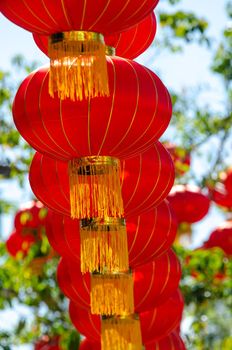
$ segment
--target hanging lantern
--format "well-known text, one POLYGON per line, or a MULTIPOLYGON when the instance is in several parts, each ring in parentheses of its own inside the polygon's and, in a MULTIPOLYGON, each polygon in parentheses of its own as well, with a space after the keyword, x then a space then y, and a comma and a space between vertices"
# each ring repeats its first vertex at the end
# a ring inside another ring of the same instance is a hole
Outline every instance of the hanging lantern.
MULTIPOLYGON (((171 333, 178 326, 181 321, 184 303, 180 292, 176 291, 166 302, 154 309, 139 314, 141 334, 143 344, 148 344, 152 342, 157 341, 171 333)), ((77 330, 83 335, 87 337, 90 341, 98 343, 101 341, 101 320, 100 316, 94 315, 80 307, 71 300, 69 310, 71 320, 77 330)), ((108 344, 108 349, 115 350, 128 350, 130 342, 128 338, 128 344, 124 347, 118 347, 121 339, 120 334, 117 330, 117 326, 111 322, 113 334, 118 334, 118 339, 113 338, 111 346, 108 344)), ((106 344, 102 344, 102 348, 106 346, 106 344)))
POLYGON ((232 193, 228 192, 227 191, 224 185, 220 184, 216 184, 216 186, 212 189, 210 189, 210 194, 211 198, 218 206, 222 207, 226 210, 230 210, 232 207, 232 193))
POLYGON ((41 202, 37 201, 30 201, 28 202, 23 204, 18 212, 16 213, 14 221, 14 225, 16 229, 16 230, 31 231, 31 233, 33 229, 38 229, 41 225, 45 225, 45 221, 47 214, 47 210, 41 202))
POLYGON ((210 205, 210 199, 203 194, 198 187, 190 185, 174 185, 168 197, 168 201, 169 201, 172 208, 177 217, 179 223, 185 222, 190 223, 194 223, 200 221, 208 213, 210 205))
POLYGON ((100 314, 110 315, 115 314, 120 314, 124 305, 129 305, 131 309, 134 302, 135 312, 141 312, 158 305, 165 301, 177 288, 180 280, 181 272, 179 261, 173 252, 170 250, 158 258, 153 262, 148 264, 142 265, 134 269, 133 273, 134 287, 134 298, 128 303, 131 293, 131 285, 130 276, 124 276, 121 281, 112 278, 109 276, 97 275, 97 280, 93 282, 95 275, 93 274, 91 278, 89 274, 82 275, 78 264, 62 259, 59 264, 57 272, 58 283, 65 295, 81 307, 88 309, 92 308, 92 312, 96 312, 100 314), (109 307, 109 303, 110 293, 112 296, 110 313, 108 313, 109 307), (127 278, 128 286, 125 286, 127 278), (124 290, 126 293, 120 292, 124 290), (108 283, 107 288, 105 285, 108 283))
POLYGON ((29 233, 30 234, 23 235, 18 231, 13 231, 10 235, 6 241, 6 248, 8 252, 11 256, 15 257, 19 256, 20 257, 24 257, 27 255, 30 248, 32 244, 36 242, 35 236, 29 233))
MULTIPOLYGON (((157 141, 149 150, 139 155, 121 162, 121 168, 122 172, 121 179, 121 185, 122 195, 125 213, 125 217, 137 215, 150 209, 162 202, 170 191, 174 180, 174 170, 172 162, 169 155, 161 143, 157 141)), ((31 165, 29 177, 31 187, 34 193, 46 206, 59 213, 70 216, 70 202, 68 168, 67 162, 56 161, 40 154, 36 153, 31 165)))
POLYGON ((61 350, 60 346, 59 345, 59 336, 54 337, 50 338, 49 336, 45 335, 43 337, 35 343, 34 350, 61 350))
POLYGON ((63 1, 55 4, 48 1, 41 0, 27 3, 21 2, 16 4, 14 0, 3 0, 0 5, 0 11, 13 22, 25 29, 38 34, 49 35, 48 54, 50 58, 49 92, 54 98, 54 93, 58 92, 58 96, 62 99, 69 98, 73 100, 77 99, 90 98, 98 96, 108 96, 109 92, 107 78, 107 69, 105 57, 105 48, 104 35, 122 31, 138 23, 150 13, 157 4, 158 0, 147 0, 141 5, 139 0, 129 0, 126 4, 122 1, 118 2, 105 0, 98 4, 92 1, 63 1))
MULTIPOLYGON (((149 344, 146 344, 145 349, 146 350, 186 350, 185 344, 184 343, 179 334, 175 332, 172 332, 172 333, 157 341, 153 342, 149 344)), ((89 348, 90 350, 92 349, 90 348, 89 348)))
MULTIPOLYGON (((115 48, 115 54, 118 56, 130 59, 134 59, 144 52, 151 44, 154 39, 156 32, 156 27, 157 27, 155 14, 152 11, 147 17, 137 24, 129 29, 120 33, 115 34, 111 35, 105 35, 104 40, 107 47, 115 48)), ((34 40, 36 44, 42 52, 48 55, 48 46, 49 36, 45 36, 37 34, 33 34, 34 40)))
POLYGON ((221 174, 221 177, 223 181, 225 187, 228 193, 230 193, 232 197, 232 167, 231 167, 226 170, 226 171, 221 174))
MULTIPOLYGON (((176 235, 177 225, 176 219, 169 206, 167 201, 163 201, 160 205, 153 209, 140 215, 127 218, 126 224, 129 258, 129 264, 130 268, 135 268, 135 267, 149 262, 161 255, 170 247, 174 240, 176 235)), ((80 249, 81 245, 80 238, 80 224, 78 220, 73 220, 67 216, 63 216, 49 210, 46 222, 46 234, 51 245, 61 256, 76 261, 78 264, 80 260, 80 249)), ((91 251, 85 264, 89 263, 91 266, 96 259, 95 251, 91 251)), ((93 271, 89 268, 90 272, 98 271, 99 261, 94 267, 93 271)), ((87 258, 84 253, 83 259, 87 258)), ((109 266, 113 263, 112 262, 108 262, 109 266)))
POLYGON ((93 342, 87 338, 86 338, 82 340, 79 347, 79 350, 101 350, 101 344, 99 343, 93 342))
POLYGON ((218 247, 222 249, 227 255, 232 255, 232 220, 227 220, 216 228, 210 235, 207 241, 203 243, 203 248, 209 249, 211 248, 218 247))

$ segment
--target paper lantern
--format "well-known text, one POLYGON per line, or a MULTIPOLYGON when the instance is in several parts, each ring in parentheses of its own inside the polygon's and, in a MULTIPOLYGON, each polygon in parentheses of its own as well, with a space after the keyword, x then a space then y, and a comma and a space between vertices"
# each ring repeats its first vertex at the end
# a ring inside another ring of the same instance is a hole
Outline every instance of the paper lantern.
POLYGON ((208 197, 203 194, 198 187, 190 185, 174 185, 168 197, 168 200, 173 210, 177 217, 178 222, 181 223, 181 222, 194 223, 201 220, 208 213, 210 205, 210 201, 208 197))
MULTIPOLYGON (((121 180, 122 195, 125 213, 125 217, 137 215, 150 209, 157 205, 164 200, 170 190, 174 180, 174 169, 170 157, 165 149, 159 142, 155 142, 152 148, 140 155, 121 162, 122 175, 121 180)), ((29 177, 31 187, 36 197, 48 207, 57 212, 63 214, 70 216, 69 182, 68 173, 68 167, 67 163, 53 160, 45 156, 36 153, 31 165, 29 177)))
POLYGON ((228 168, 223 174, 222 179, 223 177, 223 182, 228 193, 230 193, 232 197, 232 168, 228 168))
MULTIPOLYGON (((175 332, 173 332, 157 341, 145 345, 145 350, 186 350, 186 348, 184 343, 179 334, 175 332)), ((89 348, 90 350, 92 349, 90 348, 89 348)))
POLYGON ((59 336, 54 337, 50 338, 49 336, 45 335, 43 337, 35 343, 34 350, 61 350, 61 348, 59 346, 59 336))
MULTIPOLYGON (((105 43, 108 47, 115 48, 116 55, 126 58, 133 59, 143 53, 151 44, 154 39, 156 31, 156 18, 154 13, 151 13, 144 19, 139 23, 127 30, 120 33, 115 34, 111 35, 105 35, 104 39, 105 43)), ((34 40, 37 46, 48 56, 48 45, 49 37, 37 34, 33 34, 34 40)))
POLYGON ((217 186, 212 190, 210 191, 211 199, 219 206, 223 207, 225 209, 229 209, 229 211, 232 207, 232 194, 228 193, 225 189, 226 188, 217 186))
MULTIPOLYGON (((143 344, 145 344, 157 341, 171 333, 178 325, 181 321, 184 303, 180 292, 176 291, 166 302, 154 309, 139 314, 140 324, 143 344)), ((101 320, 100 316, 94 315, 80 307, 71 300, 69 310, 71 320, 77 330, 91 341, 99 343, 101 340, 101 320)), ((117 331, 117 325, 112 325, 112 330, 117 331)), ((117 350, 119 347, 110 347, 111 350, 117 350)), ((120 335, 118 332, 118 341, 120 341, 120 335)), ((122 349, 128 350, 129 346, 122 349)), ((104 349, 104 344, 102 344, 102 349, 104 349)), ((114 337, 113 341, 115 341, 114 337)))
POLYGON ((15 257, 19 254, 23 255, 22 256, 22 257, 26 256, 32 244, 35 243, 36 239, 34 235, 29 233, 23 235, 18 231, 13 231, 10 235, 6 241, 6 248, 8 252, 11 256, 15 257))
POLYGON ((61 99, 67 98, 76 99, 89 98, 99 96, 107 96, 109 92, 107 80, 107 70, 105 58, 105 51, 104 38, 102 34, 108 34, 122 31, 134 25, 139 22, 149 14, 156 5, 159 0, 149 0, 145 1, 141 4, 140 0, 130 0, 126 3, 123 1, 118 2, 105 0, 97 4, 93 1, 64 1, 55 4, 50 2, 41 0, 16 3, 12 0, 3 0, 0 5, 0 11, 13 22, 29 31, 40 34, 49 35, 49 56, 51 61, 51 65, 49 91, 52 97, 56 91, 61 99))
POLYGON ((79 347, 79 350, 101 350, 101 344, 99 343, 93 342, 87 338, 86 338, 82 340, 79 347))
MULTIPOLYGON (((134 298, 135 312, 140 312, 158 305, 163 302, 177 289, 181 274, 180 264, 177 258, 173 252, 170 250, 158 258, 153 262, 136 268, 133 273, 134 287, 134 298)), ((96 311, 102 314, 106 314, 106 309, 117 310, 116 314, 121 314, 120 305, 124 306, 127 302, 120 299, 115 289, 113 281, 108 282, 111 289, 105 290, 99 285, 97 297, 93 290, 94 285, 92 283, 92 288, 90 292, 90 275, 88 274, 82 275, 78 264, 61 259, 57 270, 58 282, 60 287, 66 295, 81 307, 88 309, 90 309, 90 304, 92 304, 92 312, 96 311), (90 303, 90 296, 92 292, 92 300, 90 303), (95 300, 98 296, 102 300, 95 300)), ((123 292, 119 295, 122 299, 123 292)), ((92 279, 95 277, 93 274, 92 279)))
POLYGON ((232 255, 232 220, 227 220, 216 228, 210 235, 207 241, 203 243, 203 248, 209 249, 211 248, 218 247, 222 249, 227 255, 232 255))
MULTIPOLYGON (((167 201, 164 201, 157 207, 138 216, 129 217, 126 222, 129 257, 129 264, 130 268, 135 268, 135 267, 149 262, 161 255, 170 247, 174 240, 176 234, 177 226, 176 218, 171 211, 167 201)), ((59 215, 52 211, 49 211, 46 223, 46 233, 51 245, 60 255, 78 262, 79 264, 80 256, 80 225, 78 220, 73 220, 66 216, 59 215)), ((92 265, 95 271, 99 272, 99 265, 94 265, 92 261, 97 261, 94 252, 90 252, 86 264, 88 263, 92 265)), ((85 259, 85 253, 83 257, 85 259)))
POLYGON ((18 212, 16 213, 14 221, 14 225, 17 231, 18 230, 24 230, 24 232, 29 231, 32 229, 38 229, 41 225, 45 225, 45 219, 47 214, 47 210, 41 202, 37 201, 30 201, 28 202, 23 204, 18 212))

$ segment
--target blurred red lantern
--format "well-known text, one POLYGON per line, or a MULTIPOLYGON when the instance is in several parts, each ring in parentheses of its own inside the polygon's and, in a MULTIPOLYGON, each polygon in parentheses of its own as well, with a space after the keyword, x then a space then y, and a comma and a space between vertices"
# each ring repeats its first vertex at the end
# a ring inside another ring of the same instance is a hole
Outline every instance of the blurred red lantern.
POLYGON ((217 205, 230 210, 232 207, 232 194, 229 192, 227 192, 224 186, 217 185, 214 189, 210 189, 210 194, 212 199, 217 205))
MULTIPOLYGON (((156 308, 139 314, 141 329, 143 344, 151 343, 152 341, 156 341, 166 336, 170 333, 177 327, 181 320, 184 305, 183 298, 180 292, 176 291, 167 301, 156 308)), ((94 315, 80 307, 71 300, 69 309, 70 317, 72 322, 78 331, 85 336, 90 340, 94 342, 100 342, 101 336, 101 321, 100 316, 94 315)))
POLYGON ((0 11, 13 22, 27 30, 38 34, 49 35, 49 44, 48 49, 51 62, 49 85, 49 92, 52 97, 57 91, 60 99, 69 98, 73 100, 77 99, 90 98, 98 96, 109 96, 109 91, 107 77, 107 70, 105 56, 105 47, 103 34, 110 34, 123 31, 138 23, 150 13, 157 4, 158 0, 145 0, 141 6, 140 0, 128 0, 126 4, 123 0, 115 2, 114 0, 103 0, 100 5, 91 0, 87 2, 83 0, 78 2, 71 0, 66 0, 55 4, 48 1, 45 4, 44 0, 39 0, 28 3, 22 2, 16 4, 14 0, 2 0, 0 6, 0 11))
MULTIPOLYGON (((122 195, 124 204, 125 217, 137 215, 154 207, 164 200, 170 190, 174 180, 174 170, 172 162, 168 153, 160 142, 155 142, 152 148, 140 155, 121 162, 122 175, 121 180, 122 195)), ((32 189, 35 195, 47 206, 56 212, 70 216, 70 202, 69 189, 68 166, 67 162, 56 161, 40 154, 36 153, 31 165, 29 178, 32 189)))
POLYGON ((165 146, 168 151, 169 151, 174 163, 176 174, 178 176, 182 175, 189 170, 191 161, 190 154, 188 151, 183 148, 170 143, 165 143, 165 146))
POLYGON ((29 233, 23 235, 18 231, 13 231, 8 238, 6 242, 6 246, 8 253, 14 257, 16 257, 20 252, 22 255, 22 257, 26 256, 30 247, 36 240, 35 236, 29 233))
POLYGON ((85 338, 85 339, 81 341, 79 348, 79 350, 101 350, 101 344, 99 343, 93 342, 87 338, 85 338))
MULTIPOLYGON (((116 55, 122 57, 130 59, 134 59, 145 51, 151 44, 154 39, 156 32, 156 18, 153 12, 144 19, 139 23, 127 30, 120 33, 115 34, 111 35, 105 35, 105 45, 115 48, 116 55)), ((43 51, 48 56, 48 43, 49 37, 36 34, 33 35, 35 42, 42 52, 43 51)))
POLYGON ((59 339, 58 335, 57 337, 50 338, 49 336, 45 335, 40 339, 40 340, 35 343, 34 350, 61 350, 61 348, 59 346, 59 339))
POLYGON ((223 178, 223 182, 228 193, 230 193, 232 197, 232 167, 230 168, 228 168, 225 172, 223 178))
MULTIPOLYGON (((158 258, 153 262, 136 268, 133 273, 134 285, 134 296, 135 312, 140 312, 149 309, 162 303, 177 289, 181 274, 180 264, 175 254, 170 250, 158 258)), ((59 285, 61 289, 66 295, 66 296, 74 301, 81 307, 88 309, 90 308, 90 275, 88 274, 82 275, 78 265, 61 259, 61 260, 58 266, 57 275, 59 285)), ((102 297, 104 297, 104 291, 102 291, 102 297)), ((100 301, 104 304, 104 300, 100 301)))
POLYGON ((228 220, 216 228, 210 235, 208 240, 203 244, 203 248, 209 249, 210 248, 218 247, 222 249, 227 255, 232 255, 232 220, 228 220))
MULTIPOLYGON (((153 260, 168 250, 175 238, 177 227, 176 219, 172 212, 168 204, 165 200, 157 207, 138 216, 129 217, 126 222, 129 256, 129 264, 131 268, 144 264, 153 260), (140 248, 143 243, 143 249, 140 248)), ((46 233, 51 245, 60 255, 79 262, 80 256, 80 224, 78 220, 73 220, 66 216, 59 215, 52 211, 49 211, 46 223, 46 233)))
POLYGON ((174 185, 168 197, 168 200, 173 210, 177 217, 178 222, 181 223, 181 222, 194 223, 201 220, 208 212, 210 206, 210 202, 209 198, 202 193, 198 187, 190 185, 174 185))
POLYGON ((31 201, 26 203, 25 203, 17 213, 16 213, 14 221, 14 225, 17 231, 18 230, 22 230, 26 231, 28 228, 28 232, 31 229, 38 229, 40 226, 45 224, 45 219, 47 214, 47 210, 41 202, 37 201, 31 201))
POLYGON ((184 343, 179 334, 175 332, 170 333, 170 334, 159 340, 146 345, 145 348, 145 350, 186 350, 185 344, 184 343))

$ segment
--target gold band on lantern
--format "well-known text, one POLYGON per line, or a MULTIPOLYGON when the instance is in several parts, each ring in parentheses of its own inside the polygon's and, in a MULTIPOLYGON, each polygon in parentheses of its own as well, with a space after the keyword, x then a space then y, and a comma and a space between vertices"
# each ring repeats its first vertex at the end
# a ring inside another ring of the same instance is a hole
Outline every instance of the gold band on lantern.
MULTIPOLYGON (((67 43, 76 42, 83 42, 87 41, 96 42, 97 46, 99 43, 104 44, 105 44, 104 40, 104 36, 101 34, 96 32, 86 31, 69 31, 65 32, 60 32, 53 34, 49 37, 49 45, 58 43, 63 42, 69 42, 67 43)), ((70 52, 71 54, 74 52, 70 52)), ((76 55, 73 56, 76 57, 76 55)))
POLYGON ((117 158, 106 156, 90 156, 74 159, 69 162, 70 197, 71 217, 81 219, 85 218, 89 219, 93 217, 103 218, 112 217, 119 218, 123 217, 124 212, 120 181, 120 162, 117 158))
POLYGON ((101 230, 114 231, 118 229, 118 226, 126 226, 126 223, 124 218, 117 218, 107 217, 102 219, 100 218, 81 219, 80 224, 81 229, 88 231, 91 230, 101 230))
POLYGON ((52 34, 49 38, 48 45, 48 55, 50 59, 49 90, 50 94, 53 98, 56 91, 60 99, 70 98, 72 100, 81 100, 89 98, 93 98, 99 96, 109 96, 108 76, 105 49, 106 51, 103 35, 99 33, 86 31, 71 31, 67 32, 61 32, 52 34))

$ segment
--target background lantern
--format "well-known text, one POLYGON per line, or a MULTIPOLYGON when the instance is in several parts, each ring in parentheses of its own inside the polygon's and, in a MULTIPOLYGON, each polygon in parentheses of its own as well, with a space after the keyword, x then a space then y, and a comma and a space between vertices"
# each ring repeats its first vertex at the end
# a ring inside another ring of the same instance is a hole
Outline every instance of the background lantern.
MULTIPOLYGON (((171 246, 175 238, 177 227, 176 217, 173 214, 167 201, 163 201, 160 205, 153 209, 140 215, 127 218, 126 223, 130 269, 149 262, 161 255, 171 246), (141 244, 143 244, 143 248, 141 249, 141 244), (147 242, 144 244, 141 242, 147 242)), ((80 259, 80 224, 78 220, 73 220, 67 216, 59 215, 54 212, 49 210, 46 222, 46 233, 51 246, 62 256, 79 263, 80 259)), ((90 254, 88 261, 92 259, 90 254)), ((98 271, 97 265, 94 270, 98 271)))
POLYGON ((207 241, 203 243, 203 248, 209 249, 210 248, 218 247, 222 249, 226 254, 231 255, 232 255, 232 220, 227 220, 227 221, 218 226, 210 235, 207 241))
POLYGON ((210 202, 209 198, 202 193, 198 187, 190 185, 174 185, 168 197, 168 200, 173 210, 177 217, 178 222, 181 223, 181 222, 194 223, 201 220, 208 212, 210 206, 210 202))
MULTIPOLYGON (((134 298, 135 312, 141 312, 160 304, 163 302, 177 289, 181 274, 180 264, 177 258, 173 252, 170 250, 151 263, 140 266, 134 269, 133 273, 134 287, 134 298)), ((102 287, 98 289, 98 297, 92 289, 96 285, 92 285, 90 291, 90 275, 88 274, 82 275, 78 265, 61 258, 61 260, 58 266, 57 275, 59 285, 67 297, 71 299, 81 307, 90 309, 90 298, 91 292, 94 299, 92 304, 94 308, 101 308, 101 314, 104 314, 103 310, 106 302, 110 300, 104 301, 104 296, 106 292, 102 287), (96 300, 97 297, 102 300, 96 300)), ((117 308, 118 303, 120 305, 116 291, 114 292, 114 287, 112 282, 111 288, 108 292, 113 295, 111 302, 117 308)))
POLYGON ((21 253, 22 257, 27 255, 28 251, 33 243, 35 243, 35 236, 31 234, 27 234, 23 235, 18 231, 13 231, 10 235, 6 241, 6 246, 8 253, 14 257, 21 253))
POLYGON ((62 3, 55 5, 48 1, 38 0, 40 1, 26 3, 22 2, 16 5, 14 1, 10 0, 5 0, 1 2, 0 11, 13 22, 29 31, 41 34, 49 35, 49 43, 48 48, 51 70, 50 68, 49 91, 52 97, 56 91, 60 98, 82 99, 108 95, 107 71, 105 57, 105 51, 104 38, 102 34, 110 34, 122 31, 136 24, 148 15, 157 4, 158 0, 148 0, 141 4, 138 0, 134 1, 130 0, 127 4, 113 1, 104 1, 100 4, 96 4, 92 1, 62 1, 62 3))
MULTIPOLYGON (((139 314, 142 339, 143 344, 151 343, 160 339, 171 333, 179 324, 181 320, 183 309, 184 304, 183 299, 180 292, 176 291, 166 302, 154 309, 139 314)), ((69 309, 71 321, 79 332, 85 336, 90 340, 94 342, 100 342, 101 336, 101 321, 100 316, 95 315, 91 315, 88 311, 81 308, 71 300, 69 309)))

